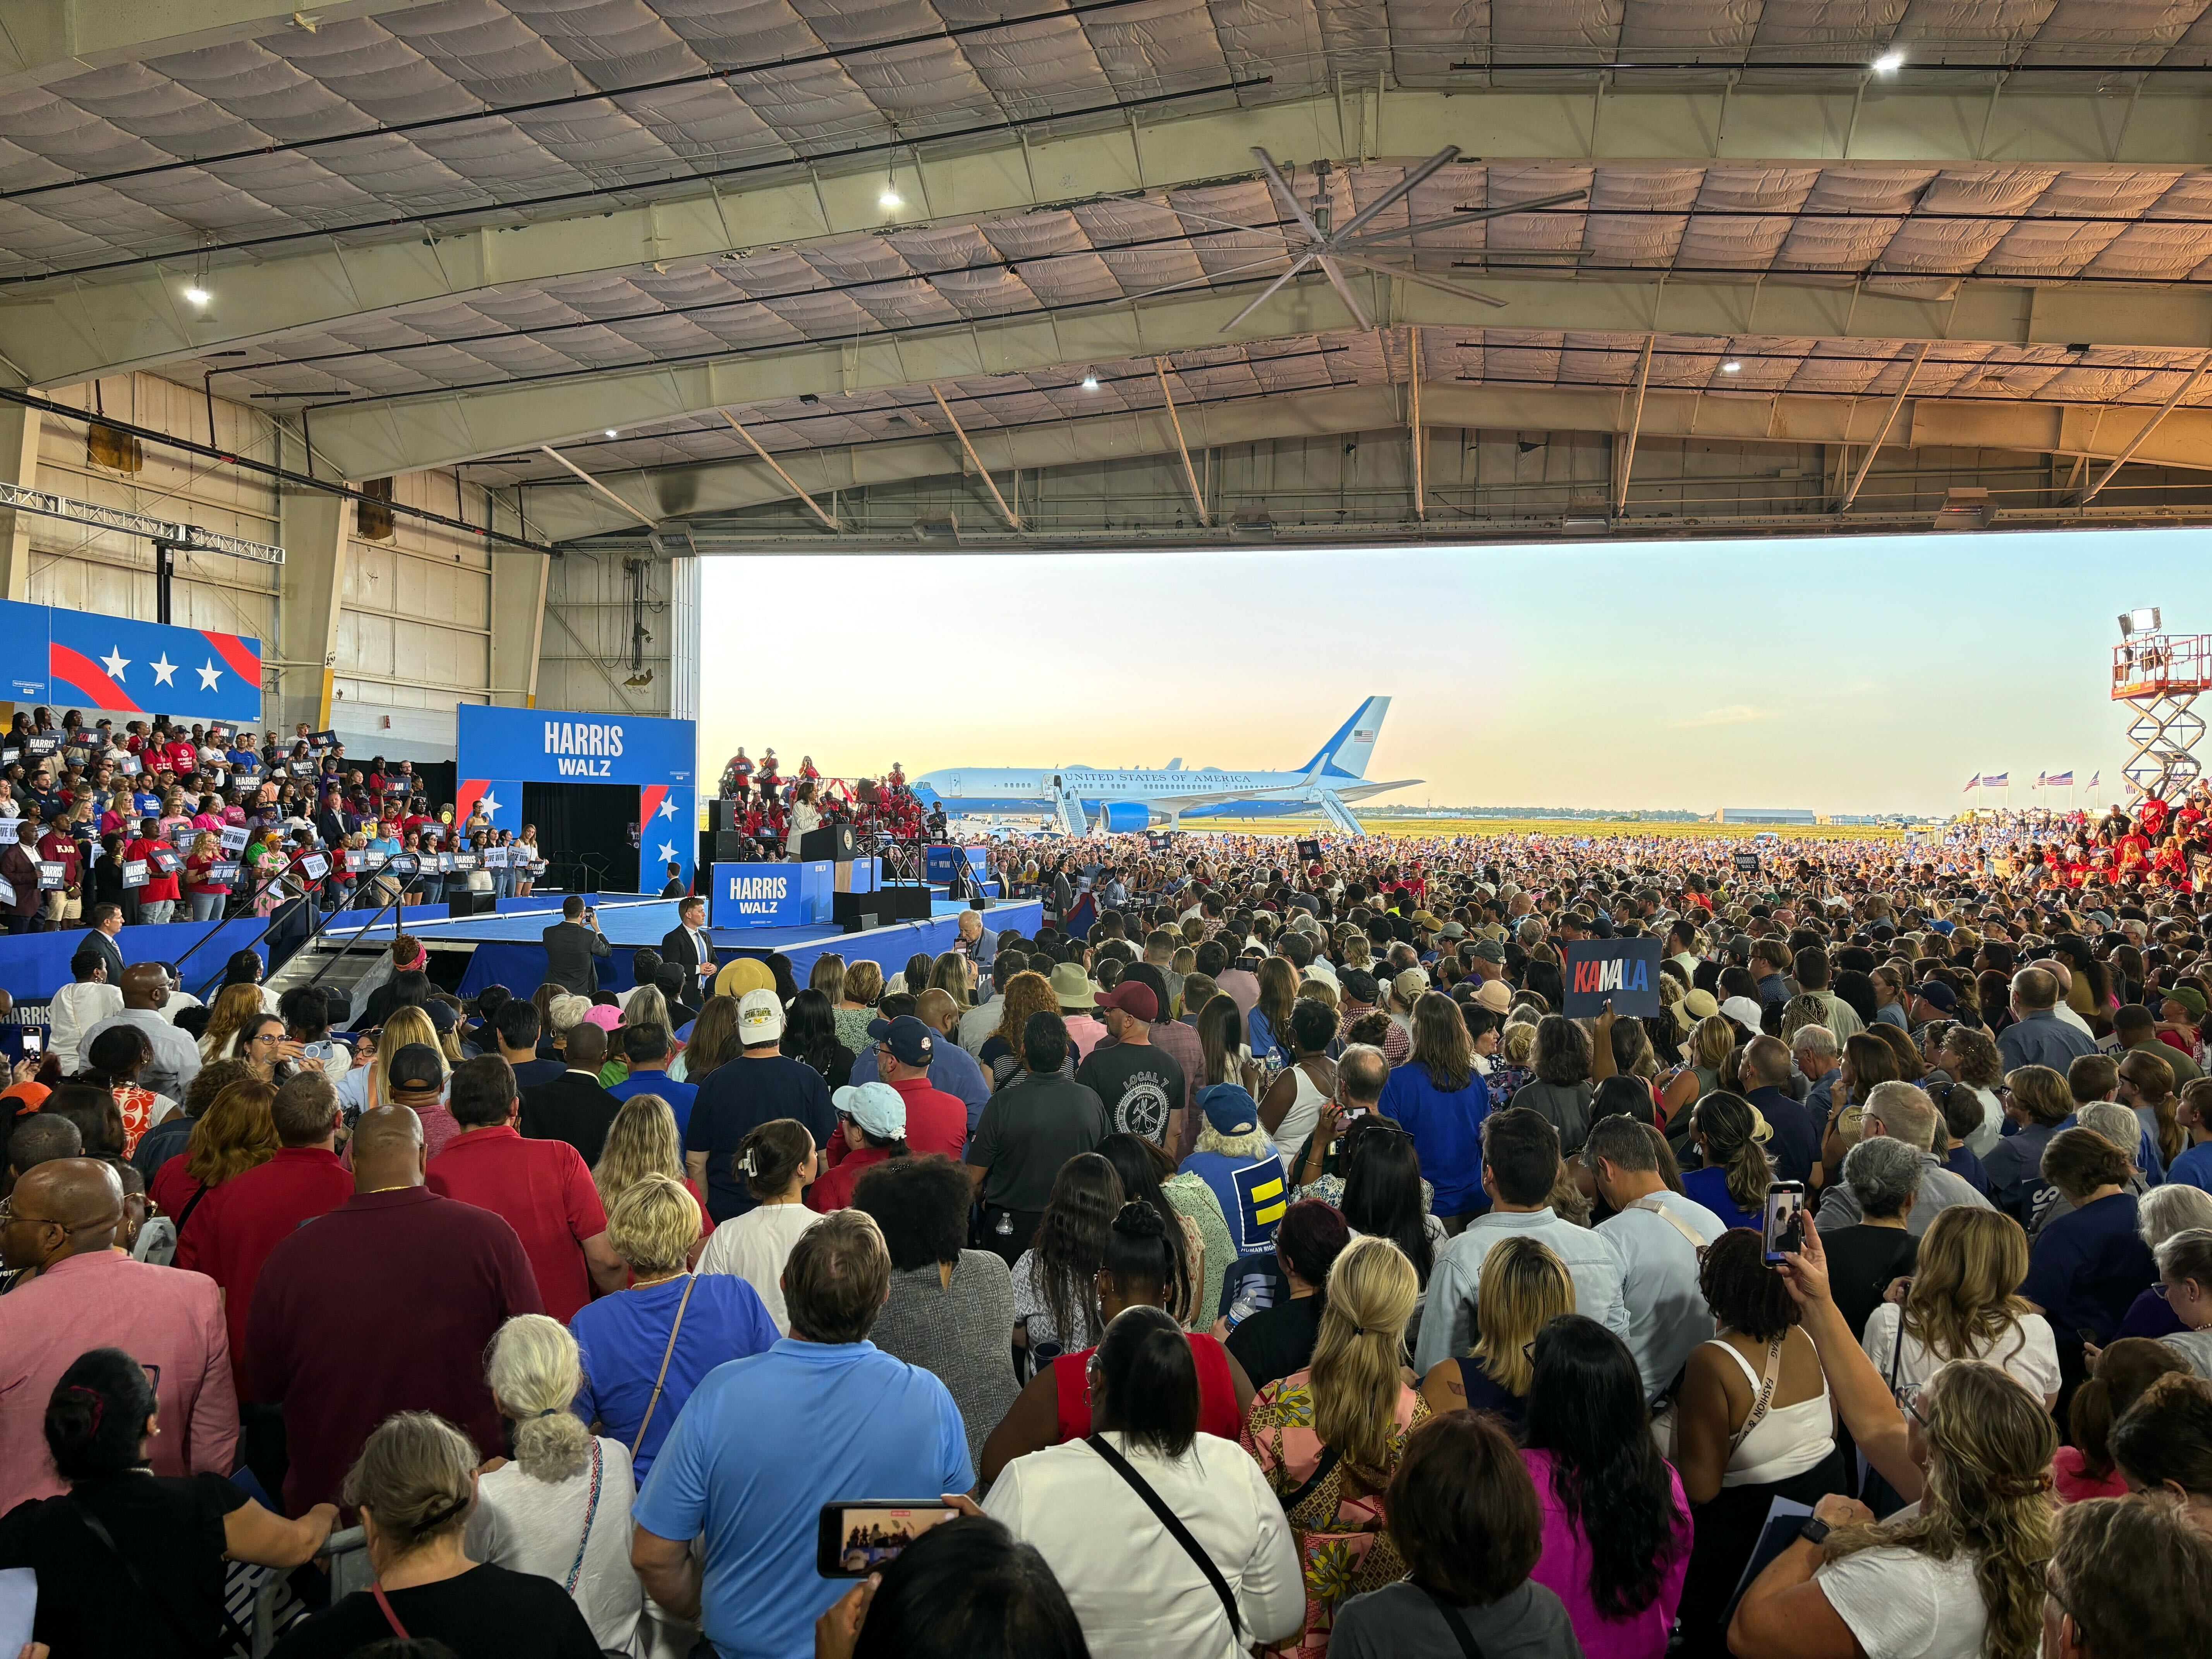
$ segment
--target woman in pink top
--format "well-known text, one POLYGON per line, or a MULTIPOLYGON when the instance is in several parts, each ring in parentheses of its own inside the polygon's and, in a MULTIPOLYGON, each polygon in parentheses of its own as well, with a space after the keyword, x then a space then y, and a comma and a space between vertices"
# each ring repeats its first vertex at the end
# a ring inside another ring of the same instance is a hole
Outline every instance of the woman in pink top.
POLYGON ((1662 1659, 1689 1562, 1693 1528, 1680 1479, 1655 1448, 1641 1376, 1626 1344, 1587 1316, 1567 1315, 1552 1320, 1536 1337, 1523 1455, 1542 1511, 1542 1549, 1531 1578, 1555 1593, 1565 1605, 1587 1659, 1662 1659))

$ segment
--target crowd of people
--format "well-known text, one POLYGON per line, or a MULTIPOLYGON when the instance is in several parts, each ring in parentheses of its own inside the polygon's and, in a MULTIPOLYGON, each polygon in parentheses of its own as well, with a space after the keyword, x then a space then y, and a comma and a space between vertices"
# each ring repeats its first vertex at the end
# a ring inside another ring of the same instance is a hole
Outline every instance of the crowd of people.
POLYGON ((718 798, 731 804, 732 826, 762 860, 799 856, 801 837, 826 825, 850 824, 866 848, 878 849, 917 844, 925 835, 941 839, 947 823, 942 805, 926 809, 908 786, 902 764, 895 761, 886 775, 851 780, 823 776, 810 756, 803 756, 796 772, 787 778, 773 747, 756 763, 741 746, 724 766, 718 784, 718 798))
POLYGON ((363 905, 434 903, 471 890, 525 896, 544 868, 533 824, 517 832, 495 829, 481 810, 457 821, 453 802, 433 803, 411 762, 349 761, 335 734, 298 724, 291 738, 206 723, 173 723, 163 716, 117 722, 41 707, 15 714, 0 744, 0 926, 11 934, 85 926, 111 933, 121 927, 363 905))
POLYGON ((995 847, 998 873, 1043 891, 1047 921, 1020 934, 971 909, 955 949, 899 963, 635 954, 631 991, 441 994, 406 939, 349 1042, 312 990, 267 1004, 249 963, 203 1008, 149 963, 124 972, 119 1010, 75 1006, 46 1066, 12 1085, 0 1261, 0 1565, 37 1573, 36 1640, 53 1656, 234 1650, 240 1595, 284 1575, 278 1657, 447 1650, 457 1656, 1344 1656, 1741 1659, 2212 1658, 2212 1089, 2205 902, 2156 853, 2203 823, 2194 800, 2160 813, 1926 842, 1502 837, 1408 842, 1133 837, 995 847), (1568 1012, 1567 962, 1580 944, 1658 939, 1659 1013, 1568 1012), (872 1503, 942 1506, 954 1516, 825 1577, 822 1516, 872 1503), (313 1562, 357 1522, 373 1584, 337 1595, 313 1562))

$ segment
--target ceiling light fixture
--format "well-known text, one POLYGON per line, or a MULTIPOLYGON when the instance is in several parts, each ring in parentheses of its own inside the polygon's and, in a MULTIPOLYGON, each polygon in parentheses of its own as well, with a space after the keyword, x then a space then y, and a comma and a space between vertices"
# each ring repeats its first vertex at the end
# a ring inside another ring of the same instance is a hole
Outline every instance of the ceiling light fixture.
POLYGON ((183 296, 189 303, 198 307, 204 307, 210 301, 212 296, 210 291, 196 283, 185 289, 183 296))
POLYGON ((1081 382, 1081 388, 1086 391, 1095 391, 1099 389, 1100 383, 1094 371, 1086 370, 1081 382))
POLYGON ((603 434, 609 439, 617 438, 618 433, 617 428, 605 428, 603 434))
POLYGON ((879 207, 886 210, 896 210, 903 205, 902 198, 895 188, 888 183, 878 199, 879 207))
POLYGON ((1721 366, 1722 371, 1726 374, 1735 374, 1741 371, 1741 365, 1740 362, 1731 360, 1723 362, 1721 366))
POLYGON ((1886 76, 1894 74, 1903 67, 1905 60, 1903 52, 1893 49, 1873 60, 1871 67, 1875 72, 1886 76))

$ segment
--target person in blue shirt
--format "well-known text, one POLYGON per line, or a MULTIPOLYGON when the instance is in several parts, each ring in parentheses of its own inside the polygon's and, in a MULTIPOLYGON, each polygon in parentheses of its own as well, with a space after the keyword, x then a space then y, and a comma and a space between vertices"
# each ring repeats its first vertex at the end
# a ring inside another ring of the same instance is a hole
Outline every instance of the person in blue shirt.
POLYGON ((1194 1152, 1182 1162, 1181 1171, 1200 1175, 1220 1206, 1236 1254, 1241 1257, 1269 1249, 1289 1200, 1285 1175, 1278 1150, 1260 1127, 1259 1109, 1249 1093, 1238 1085, 1224 1082, 1203 1090, 1197 1103, 1204 1118, 1194 1152))
POLYGON ((1682 1192, 1716 1214, 1727 1227, 1758 1229, 1762 1226, 1765 1197, 1774 1179, 1765 1147, 1771 1132, 1759 1110, 1741 1096, 1717 1091, 1703 1097, 1692 1109, 1691 1135, 1702 1154, 1702 1166, 1682 1171, 1682 1192))
POLYGON ((2178 1121, 2188 1143, 2166 1171, 2167 1182, 2186 1184, 2212 1192, 2212 1078, 2204 1078, 2185 1085, 2177 1109, 2178 1121))
POLYGON ((608 1211, 607 1243, 634 1278, 631 1287, 586 1304, 569 1319, 583 1364, 584 1382, 572 1406, 576 1415, 633 1449, 634 1468, 642 1482, 700 1381, 724 1364, 764 1352, 780 1339, 774 1322, 752 1284, 733 1274, 688 1273, 689 1253, 699 1237, 701 1207, 680 1182, 664 1174, 647 1176, 622 1193, 608 1211))
POLYGON ((675 1117, 679 1139, 686 1127, 697 1092, 696 1085, 671 1079, 665 1071, 671 1040, 665 1027, 655 1022, 643 1021, 622 1028, 623 1054, 629 1064, 629 1076, 606 1088, 619 1101, 647 1093, 658 1096, 667 1103, 675 1117))
POLYGON ((2109 1343, 2136 1297, 2158 1278, 2154 1261, 2138 1231, 2137 1199, 2124 1188, 2131 1171, 2127 1154, 2090 1129, 2062 1129, 2051 1138, 2042 1157, 2042 1175, 2075 1207, 2050 1221, 2035 1241, 2020 1294, 2050 1321, 2069 1381, 2081 1376, 2081 1342, 2109 1343))
POLYGON ((1376 1109, 1398 1122, 1413 1139, 1424 1176, 1433 1186, 1433 1212, 1452 1231, 1489 1206, 1482 1188, 1481 1126, 1491 1112, 1486 1085, 1475 1066, 1472 1039, 1458 1006, 1448 996, 1432 991, 1421 994, 1413 1006, 1408 1061, 1391 1070, 1376 1109))
POLYGON ((877 1223, 862 1210, 836 1211, 798 1237, 781 1276, 791 1331, 763 1352, 716 1367, 692 1391, 634 1504, 632 1559, 650 1595, 681 1617, 697 1613, 705 1636, 722 1659, 783 1659, 811 1651, 814 1622, 848 1587, 818 1575, 814 1560, 819 1510, 836 1498, 928 1498, 967 1492, 975 1482, 962 1418, 946 1387, 935 1376, 884 1353, 866 1338, 890 1291, 890 1257, 877 1223))

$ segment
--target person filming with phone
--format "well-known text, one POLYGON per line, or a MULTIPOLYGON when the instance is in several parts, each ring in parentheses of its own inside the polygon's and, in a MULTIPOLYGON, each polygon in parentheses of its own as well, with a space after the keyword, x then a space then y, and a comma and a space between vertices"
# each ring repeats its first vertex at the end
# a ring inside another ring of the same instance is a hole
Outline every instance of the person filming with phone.
POLYGON ((599 928, 595 908, 586 905, 581 896, 571 894, 562 902, 562 921, 545 928, 541 935, 547 958, 544 981, 574 994, 588 998, 598 989, 595 959, 611 957, 612 947, 599 928))

